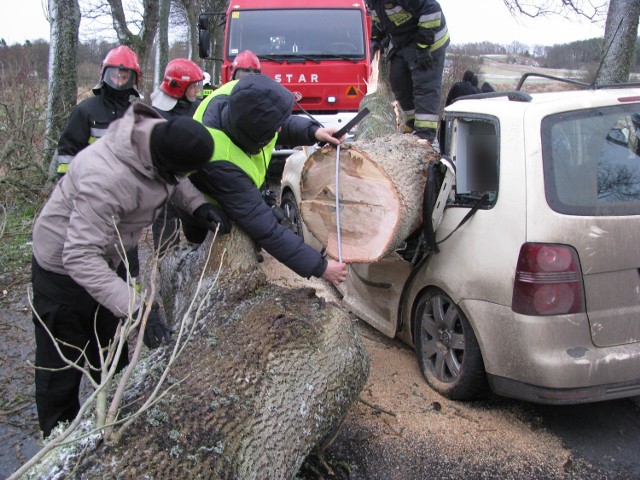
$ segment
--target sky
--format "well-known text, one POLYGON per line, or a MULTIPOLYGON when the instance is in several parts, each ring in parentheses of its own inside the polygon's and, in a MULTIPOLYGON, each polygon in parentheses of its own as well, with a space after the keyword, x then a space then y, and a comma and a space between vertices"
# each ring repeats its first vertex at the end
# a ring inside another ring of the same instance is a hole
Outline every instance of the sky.
MULTIPOLYGON (((452 43, 457 44, 486 41, 501 44, 509 44, 514 41, 529 45, 551 45, 604 36, 604 24, 592 24, 587 20, 567 20, 557 17, 550 19, 541 18, 529 19, 522 17, 515 18, 511 16, 502 0, 439 0, 449 27, 452 43)), ((0 38, 4 38, 7 44, 22 43, 26 40, 49 39, 49 25, 45 17, 47 0, 21 0, 12 4, 11 8, 4 8, 0 20, 0 38)))

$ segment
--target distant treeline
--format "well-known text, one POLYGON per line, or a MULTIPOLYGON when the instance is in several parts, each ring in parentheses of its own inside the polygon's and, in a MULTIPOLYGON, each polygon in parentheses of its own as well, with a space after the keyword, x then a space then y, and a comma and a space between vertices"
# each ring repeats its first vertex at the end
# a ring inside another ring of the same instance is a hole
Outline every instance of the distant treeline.
MULTIPOLYGON (((597 38, 582 40, 569 43, 550 46, 536 45, 532 47, 518 42, 513 42, 507 46, 488 42, 469 43, 462 45, 451 45, 448 51, 452 53, 463 54, 472 56, 477 55, 504 55, 516 57, 529 57, 537 62, 540 67, 553 68, 577 69, 599 63, 602 55, 602 39, 597 38)), ((640 39, 636 43, 634 65, 631 69, 635 72, 640 71, 640 39)))
MULTIPOLYGON (((27 41, 23 44, 8 45, 4 39, 0 38, 0 82, 0 86, 8 84, 17 80, 16 76, 25 75, 35 76, 46 79, 48 71, 48 57, 49 43, 43 40, 27 41)), ((78 56, 77 61, 79 85, 88 85, 99 80, 101 62, 109 51, 118 44, 101 40, 89 40, 91 41, 78 43, 78 56)), ((169 59, 186 56, 187 49, 184 42, 177 42, 170 48, 169 59)), ((143 73, 150 76, 147 71, 143 73)))
MULTIPOLYGON (((461 45, 452 44, 448 49, 448 53, 471 56, 490 55, 505 55, 513 57, 513 63, 522 63, 523 58, 545 68, 586 69, 600 62, 602 51, 602 39, 595 38, 588 40, 584 40, 550 46, 536 45, 532 47, 518 42, 504 45, 487 42, 469 43, 461 45)), ((48 70, 48 42, 43 40, 27 41, 23 44, 7 45, 4 39, 0 38, 0 81, 5 85, 19 80, 20 74, 46 78, 48 70)), ((105 41, 93 40, 78 44, 78 72, 80 85, 86 85, 97 80, 100 74, 100 63, 108 51, 116 45, 105 41)), ((187 49, 185 44, 180 42, 172 45, 168 58, 174 58, 186 55, 187 49)), ((633 72, 640 72, 640 39, 636 44, 633 72)))

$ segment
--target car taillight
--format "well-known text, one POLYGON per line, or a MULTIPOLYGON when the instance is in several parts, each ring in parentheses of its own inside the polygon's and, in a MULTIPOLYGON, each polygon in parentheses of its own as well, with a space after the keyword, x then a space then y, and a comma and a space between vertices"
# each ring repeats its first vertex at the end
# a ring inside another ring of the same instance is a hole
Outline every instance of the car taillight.
POLYGON ((584 312, 585 308, 584 294, 581 269, 577 253, 573 248, 565 245, 526 243, 521 247, 516 270, 512 303, 512 310, 517 313, 534 316, 557 315, 584 312))

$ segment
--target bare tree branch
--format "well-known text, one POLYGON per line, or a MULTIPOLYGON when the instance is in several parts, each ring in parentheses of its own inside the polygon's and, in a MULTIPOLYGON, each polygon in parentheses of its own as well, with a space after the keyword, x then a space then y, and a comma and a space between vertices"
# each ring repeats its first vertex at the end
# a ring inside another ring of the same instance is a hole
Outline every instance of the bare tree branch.
POLYGON ((554 15, 560 16, 567 19, 577 16, 581 16, 593 21, 604 18, 606 15, 608 2, 604 0, 597 1, 585 0, 503 0, 504 4, 508 8, 512 15, 523 15, 532 18, 554 15))

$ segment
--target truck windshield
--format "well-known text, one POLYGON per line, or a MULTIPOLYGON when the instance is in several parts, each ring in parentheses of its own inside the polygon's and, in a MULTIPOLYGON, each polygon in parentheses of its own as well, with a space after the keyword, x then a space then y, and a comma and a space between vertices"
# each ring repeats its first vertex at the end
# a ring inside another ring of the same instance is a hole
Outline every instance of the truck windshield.
POLYGON ((548 204, 557 212, 575 215, 640 215, 640 108, 634 104, 621 106, 583 110, 548 116, 542 122, 542 141, 546 196, 548 204))
POLYGON ((262 59, 278 61, 307 60, 311 57, 316 59, 329 58, 365 59, 365 40, 364 23, 361 11, 356 9, 278 9, 276 10, 249 10, 233 11, 230 19, 227 56, 232 59, 243 50, 251 50, 262 59))

